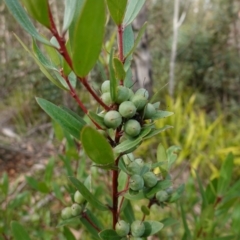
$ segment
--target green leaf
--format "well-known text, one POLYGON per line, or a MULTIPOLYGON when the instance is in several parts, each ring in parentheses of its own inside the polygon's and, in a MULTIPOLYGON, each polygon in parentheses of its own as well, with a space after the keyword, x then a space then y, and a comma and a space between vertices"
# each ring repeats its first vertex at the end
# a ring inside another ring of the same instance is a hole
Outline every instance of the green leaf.
POLYGON ((206 195, 203 187, 202 182, 199 176, 197 171, 195 170, 196 175, 197 177, 197 181, 199 186, 200 192, 202 199, 202 212, 208 205, 208 203, 206 195))
POLYGON ((92 68, 96 62, 100 53, 104 36, 105 24, 105 5, 104 0, 85 0, 84 5, 82 8, 80 16, 76 22, 74 38, 72 44, 72 53, 73 67, 76 74, 80 77, 85 77, 89 72, 92 68))
POLYGON ((40 192, 45 193, 49 193, 50 190, 49 189, 46 184, 47 183, 41 182, 39 182, 34 178, 30 176, 26 176, 25 178, 28 184, 34 189, 40 192))
POLYGON ((79 0, 65 0, 65 7, 63 23, 63 30, 61 31, 65 32, 67 31, 71 24, 73 20, 77 5, 77 1, 79 0))
POLYGON ((17 35, 14 34, 14 35, 19 42, 22 46, 34 60, 37 64, 44 75, 54 84, 60 88, 64 90, 68 89, 65 87, 49 73, 45 66, 41 63, 38 59, 27 47, 20 39, 17 35))
POLYGON ((131 23, 136 17, 140 11, 145 2, 145 0, 139 0, 135 1, 131 0, 132 1, 129 1, 125 15, 123 23, 125 24, 123 25, 127 25, 131 23))
POLYGON ((106 129, 106 127, 104 123, 104 118, 91 111, 88 111, 88 115, 90 119, 91 119, 96 123, 103 129, 106 129))
POLYGON ((69 230, 70 229, 64 226, 63 230, 63 234, 66 239, 67 240, 76 240, 75 235, 74 237, 73 233, 69 230))
POLYGON ((123 238, 121 237, 112 229, 106 229, 102 231, 99 233, 100 238, 103 240, 114 240, 112 239, 116 240, 120 240, 123 238))
POLYGON ((82 145, 86 153, 91 160, 96 163, 102 165, 112 163, 114 162, 114 156, 111 145, 108 142, 104 136, 96 130, 89 126, 87 126, 82 130, 81 139, 82 145))
POLYGON ((2 190, 5 196, 9 195, 8 194, 9 186, 9 182, 8 175, 5 171, 3 174, 2 181, 2 190))
POLYGON ((170 203, 176 202, 181 197, 184 190, 185 186, 184 184, 181 184, 175 191, 171 196, 169 200, 167 201, 170 203))
POLYGON ((183 225, 186 237, 188 238, 186 239, 192 239, 192 236, 187 223, 187 220, 185 212, 182 206, 182 204, 180 204, 181 212, 182 222, 183 220, 183 225))
POLYGON ((84 124, 64 110, 50 102, 44 99, 38 98, 36 98, 37 101, 41 108, 54 120, 64 129, 77 139, 79 140, 80 138, 80 133, 85 124, 84 124))
POLYGON ((112 98, 113 102, 115 102, 117 94, 117 88, 118 82, 115 76, 115 72, 113 66, 113 59, 114 49, 112 49, 110 53, 109 61, 110 79, 110 88, 111 100, 112 98))
POLYGON ((44 179, 47 184, 50 184, 51 182, 52 177, 55 164, 54 158, 52 156, 49 160, 49 161, 45 169, 45 174, 44 179))
POLYGON ((50 29, 51 23, 50 24, 49 11, 49 7, 48 0, 21 0, 23 3, 28 12, 33 18, 46 27, 50 29))
POLYGON ((144 191, 142 191, 138 193, 134 195, 133 195, 128 192, 125 194, 124 193, 124 198, 131 200, 140 200, 145 198, 145 196, 143 192, 144 191))
POLYGON ((116 24, 116 25, 120 25, 122 23, 124 16, 128 0, 107 0, 107 3, 110 14, 113 20, 116 24))
POLYGON ((63 221, 62 221, 56 226, 57 228, 62 227, 68 225, 75 224, 73 225, 78 225, 80 223, 79 216, 75 217, 73 217, 69 219, 67 219, 63 221))
POLYGON ((167 161, 167 155, 166 151, 164 147, 160 142, 157 148, 157 161, 159 162, 163 162, 167 161))
POLYGON ((127 58, 127 57, 131 55, 131 50, 134 46, 134 34, 132 28, 132 26, 131 25, 127 26, 124 30, 123 37, 123 53, 125 57, 126 60, 127 58))
POLYGON ((20 5, 18 0, 4 0, 9 10, 14 17, 17 21, 23 28, 25 31, 29 33, 32 37, 45 44, 50 45, 52 44, 44 38, 39 34, 26 13, 26 12, 21 5, 20 5))
POLYGON ((173 164, 177 159, 178 156, 177 153, 182 150, 181 149, 179 146, 171 146, 171 147, 167 149, 167 156, 168 166, 168 170, 170 170, 170 169, 173 164))
POLYGON ((52 188, 56 198, 60 200, 60 202, 61 200, 63 204, 64 202, 63 194, 62 194, 60 186, 55 182, 52 182, 52 188))
POLYGON ((161 222, 162 224, 163 222, 164 228, 177 224, 179 224, 179 221, 173 218, 169 217, 164 219, 162 219, 161 222))
POLYGON ((114 65, 115 73, 116 78, 120 80, 124 80, 126 75, 126 73, 124 69, 123 63, 117 58, 115 57, 113 60, 114 65))
POLYGON ((163 127, 158 129, 151 129, 151 130, 148 135, 146 135, 143 139, 145 140, 151 138, 156 135, 170 128, 174 128, 171 126, 166 125, 166 126, 163 127))
POLYGON ((134 140, 126 140, 121 143, 114 148, 114 152, 119 153, 127 153, 131 152, 142 142, 142 138, 138 138, 134 140))
POLYGON ((234 157, 232 153, 229 153, 221 167, 219 179, 218 181, 217 192, 219 196, 225 195, 226 191, 228 190, 229 186, 232 176, 233 168, 234 164, 233 159, 234 161, 234 157))
POLYGON ((145 196, 148 198, 150 198, 159 191, 161 190, 165 190, 166 189, 172 185, 172 182, 169 180, 160 180, 162 181, 158 181, 158 182, 155 186, 145 193, 145 196))
POLYGON ((150 215, 150 210, 147 206, 143 205, 142 204, 141 209, 142 213, 146 215, 150 215))
MULTIPOLYGON (((147 22, 145 22, 139 31, 136 39, 135 42, 133 40, 134 45, 127 51, 125 52, 124 50, 124 54, 125 58, 127 58, 134 52, 138 45, 145 31, 147 26, 147 22)), ((130 26, 132 25, 129 25, 126 29, 130 26)))
POLYGON ((158 112, 151 118, 154 120, 165 118, 170 116, 174 114, 173 112, 164 111, 160 110, 156 111, 158 112))
POLYGON ((96 208, 101 211, 104 211, 109 210, 107 206, 106 206, 96 199, 96 197, 87 189, 83 183, 82 183, 77 179, 73 177, 69 177, 70 180, 77 189, 84 197, 89 203, 90 204, 96 208))
MULTIPOLYGON (((63 60, 63 72, 65 76, 68 76, 72 71, 72 70, 68 63, 65 59, 66 58, 62 58, 63 60)), ((69 38, 66 44, 65 43, 67 51, 69 54, 70 56, 71 54, 71 48, 70 41, 69 38)))
POLYGON ((164 226, 161 222, 155 221, 144 221, 143 223, 145 227, 145 229, 144 234, 140 237, 147 237, 155 234, 161 230, 164 226))
POLYGON ((13 199, 12 199, 8 205, 8 209, 16 209, 20 207, 23 203, 26 203, 30 201, 30 193, 26 191, 26 192, 21 193, 17 194, 17 196, 13 199))
POLYGON ((130 201, 126 199, 124 199, 124 208, 122 209, 123 211, 124 216, 129 223, 133 223, 131 222, 135 221, 135 217, 134 212, 132 205, 130 201))
POLYGON ((14 238, 14 239, 19 240, 30 240, 30 238, 27 232, 24 227, 17 222, 16 221, 12 221, 11 224, 11 228, 14 238))

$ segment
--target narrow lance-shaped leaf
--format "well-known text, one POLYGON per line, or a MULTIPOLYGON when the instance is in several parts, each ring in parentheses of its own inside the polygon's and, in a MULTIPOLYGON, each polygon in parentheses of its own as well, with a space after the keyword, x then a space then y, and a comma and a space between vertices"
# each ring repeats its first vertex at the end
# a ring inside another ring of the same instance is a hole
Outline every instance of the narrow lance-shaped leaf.
POLYGON ((129 26, 125 27, 123 35, 123 53, 126 60, 128 56, 132 54, 130 54, 132 48, 134 47, 134 34, 132 28, 132 26, 131 25, 127 25, 129 26))
POLYGON ((115 73, 113 65, 113 57, 114 49, 112 49, 110 53, 109 61, 110 77, 110 90, 111 98, 113 101, 113 103, 116 99, 117 91, 117 80, 115 76, 115 73))
POLYGON ((64 13, 63 28, 63 32, 67 31, 73 20, 74 16, 77 6, 77 1, 79 0, 65 0, 65 9, 64 13))
POLYGON ((52 44, 44 38, 39 34, 34 26, 30 20, 26 12, 21 5, 20 5, 18 0, 5 0, 5 4, 6 4, 9 10, 17 21, 23 28, 25 31, 29 33, 32 37, 45 44, 50 45, 52 44))
POLYGON ((94 162, 102 165, 109 164, 114 162, 114 155, 112 149, 112 148, 106 139, 103 135, 93 128, 89 126, 87 126, 82 130, 81 137, 81 141, 84 149, 89 158, 94 162))
POLYGON ((96 199, 96 198, 86 187, 86 186, 77 179, 73 177, 69 177, 70 180, 77 189, 83 196, 86 200, 90 204, 99 210, 104 211, 108 210, 108 207, 106 206, 96 199))
POLYGON ((48 28, 50 28, 51 25, 49 15, 49 7, 48 0, 21 0, 23 3, 29 14, 36 20, 43 25, 48 28))
POLYGON ((73 67, 77 75, 81 77, 85 77, 89 72, 95 64, 97 60, 101 50, 104 35, 105 23, 105 5, 104 0, 85 0, 84 5, 82 8, 80 16, 76 22, 72 45, 72 51, 73 67))
POLYGON ((120 80, 124 80, 126 75, 126 73, 124 69, 123 63, 117 58, 114 58, 113 60, 115 71, 116 78, 120 80))
POLYGON ((114 22, 118 25, 120 25, 122 23, 124 16, 128 0, 107 0, 107 3, 110 14, 114 22))
POLYGON ((54 120, 64 129, 77 139, 79 140, 80 138, 80 133, 85 124, 83 124, 83 121, 81 122, 72 115, 71 115, 67 112, 59 107, 48 101, 44 99, 38 98, 36 98, 37 101, 41 108, 54 120))
POLYGON ((14 238, 14 239, 19 240, 30 240, 30 238, 27 232, 22 225, 21 226, 18 222, 14 221, 11 224, 11 228, 14 238))
POLYGON ((123 23, 126 25, 130 24, 136 17, 140 11, 145 2, 145 0, 130 0, 128 4, 124 19, 123 23))

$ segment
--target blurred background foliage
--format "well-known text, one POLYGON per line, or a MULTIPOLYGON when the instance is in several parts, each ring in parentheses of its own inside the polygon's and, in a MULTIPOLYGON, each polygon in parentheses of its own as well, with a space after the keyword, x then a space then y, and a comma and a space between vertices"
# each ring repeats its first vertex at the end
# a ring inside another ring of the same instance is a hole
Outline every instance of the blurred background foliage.
MULTIPOLYGON (((175 88, 173 97, 168 96, 169 69, 172 41, 173 1, 163 0, 147 0, 145 12, 148 21, 147 34, 147 47, 151 57, 151 64, 152 88, 154 93, 159 92, 158 98, 161 103, 161 109, 176 113, 166 120, 155 123, 160 127, 167 124, 173 127, 155 138, 145 142, 135 155, 151 160, 155 159, 158 142, 162 143, 166 148, 173 144, 182 147, 174 172, 179 177, 177 181, 186 183, 184 202, 193 209, 194 215, 185 209, 189 214, 186 218, 192 228, 200 211, 198 204, 201 199, 198 190, 195 169, 205 187, 219 177, 221 167, 229 151, 234 154, 234 163, 232 185, 240 178, 240 136, 239 129, 240 107, 240 2, 235 0, 180 0, 180 21, 176 62, 175 69, 175 88)), ((56 104, 65 105, 82 114, 70 96, 53 86, 41 73, 31 59, 16 40, 12 33, 16 33, 29 46, 31 41, 9 13, 1 0, 0 2, 0 145, 20 143, 26 141, 44 145, 47 140, 51 139, 52 143, 58 151, 62 150, 63 138, 59 136, 58 140, 52 140, 53 128, 40 128, 51 120, 40 110, 35 101, 35 96, 46 98, 56 104), (9 129, 17 135, 17 139, 6 134, 5 128, 9 129)), ((57 157, 52 185, 48 189, 53 189, 58 201, 48 202, 41 211, 36 210, 30 220, 26 217, 22 219, 27 222, 31 220, 34 226, 33 239, 65 239, 59 235, 54 237, 54 229, 63 201, 70 201, 61 195, 61 185, 65 184, 65 180, 61 181, 61 174, 67 174, 60 169, 65 162, 57 157), (44 225, 45 233, 41 232, 41 225, 44 225)), ((19 179, 12 182, 12 189, 9 193, 11 200, 14 188, 18 189, 16 199, 9 208, 7 220, 16 219, 26 215, 28 211, 28 202, 34 203, 46 198, 42 193, 37 195, 32 200, 30 192, 34 190, 25 184, 21 190, 17 188, 19 179), (12 212, 15 207, 22 209, 17 214, 12 212)), ((237 218, 240 222, 240 210, 238 206, 233 224, 230 219, 222 219, 228 224, 223 227, 226 233, 217 232, 217 237, 228 233, 237 236, 237 218)), ((172 231, 164 230, 167 237, 161 235, 161 239, 180 239, 185 230, 182 223, 176 228, 170 224, 172 231)), ((104 78, 97 66, 90 76, 91 83, 97 91, 104 78)), ((73 160, 73 169, 76 164, 74 146, 69 137, 63 151, 68 152, 73 160)), ((77 90, 88 107, 95 107, 95 101, 89 100, 87 92, 79 86, 77 90)), ((183 214, 178 206, 163 212, 163 216, 170 214, 174 218, 180 220, 183 214)), ((62 1, 50 1, 52 7, 55 12, 61 13, 62 1)), ((103 185, 96 191, 104 191, 104 174, 95 172, 96 180, 100 176, 103 180, 103 185)), ((229 213, 239 202, 239 197, 229 205, 229 213)), ((112 26, 110 23, 106 36, 106 40, 111 38, 112 26)), ((38 170, 37 179, 41 179, 42 172, 38 170)), ((6 227, 5 223, 0 223, 0 229, 6 227)), ((61 16, 55 20, 60 24, 61 16)), ((0 216, 7 216, 5 211, 0 216)), ((0 159, 5 158, 0 154, 0 159)), ((6 181, 4 176, 2 182, 6 181)), ((78 175, 83 176, 83 172, 78 175)))

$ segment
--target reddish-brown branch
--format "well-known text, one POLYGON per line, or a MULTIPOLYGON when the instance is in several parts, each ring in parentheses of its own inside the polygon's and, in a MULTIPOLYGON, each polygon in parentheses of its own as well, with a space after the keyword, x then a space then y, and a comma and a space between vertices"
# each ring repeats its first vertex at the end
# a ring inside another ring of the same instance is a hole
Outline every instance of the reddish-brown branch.
POLYGON ((90 225, 91 223, 91 226, 95 229, 96 229, 97 232, 100 232, 102 230, 98 228, 92 221, 88 216, 86 212, 85 211, 82 215, 82 217, 86 219, 89 223, 90 225))
MULTIPOLYGON (((122 63, 124 63, 124 59, 123 48, 123 38, 124 28, 122 24, 121 23, 118 27, 118 44, 119 54, 119 58, 122 63)), ((120 85, 123 85, 123 80, 125 79, 120 79, 120 85)))

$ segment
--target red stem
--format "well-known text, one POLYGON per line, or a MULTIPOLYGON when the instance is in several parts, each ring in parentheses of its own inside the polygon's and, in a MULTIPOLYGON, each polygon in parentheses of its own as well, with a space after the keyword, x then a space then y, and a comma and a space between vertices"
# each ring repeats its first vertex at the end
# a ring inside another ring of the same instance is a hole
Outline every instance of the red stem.
MULTIPOLYGON (((124 28, 122 24, 121 23, 118 27, 118 44, 119 54, 119 58, 122 63, 124 63, 123 47, 123 38, 124 28)), ((120 80, 120 85, 123 85, 123 79, 120 80)))
POLYGON ((100 232, 102 230, 98 228, 92 221, 88 216, 86 212, 85 211, 82 215, 82 217, 86 219, 91 225, 94 229, 96 229, 97 232, 100 232))

